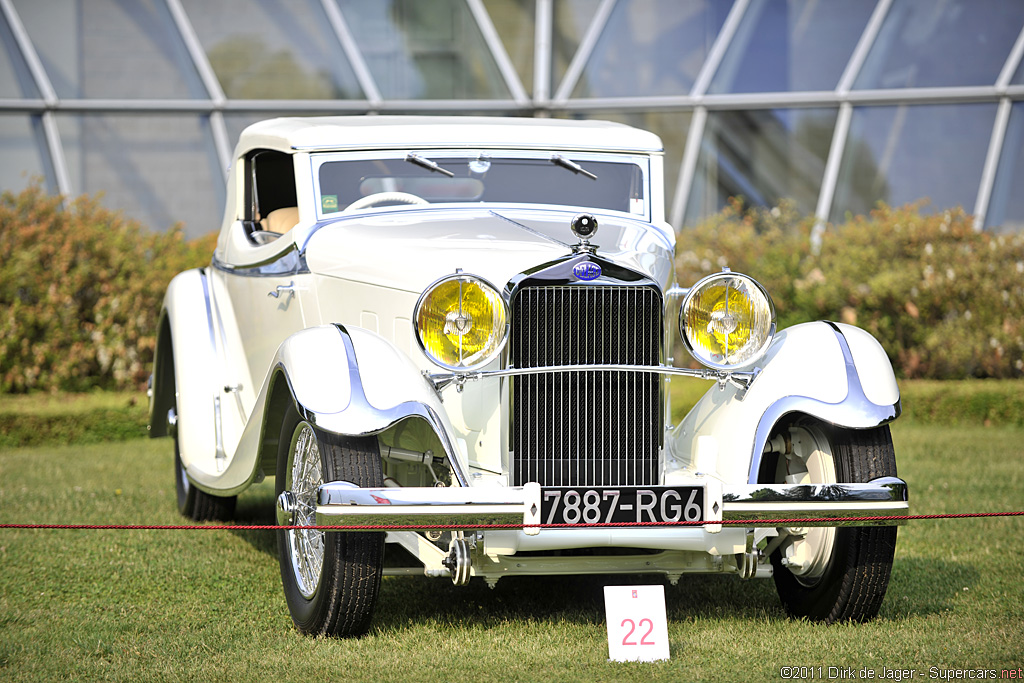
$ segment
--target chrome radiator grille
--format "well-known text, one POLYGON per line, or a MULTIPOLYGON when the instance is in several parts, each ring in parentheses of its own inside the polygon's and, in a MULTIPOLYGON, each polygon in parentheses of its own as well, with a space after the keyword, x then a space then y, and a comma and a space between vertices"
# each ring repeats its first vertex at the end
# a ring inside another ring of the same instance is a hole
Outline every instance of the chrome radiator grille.
MULTIPOLYGON (((511 438, 513 486, 532 481, 551 486, 652 485, 658 483, 658 453, 660 442, 660 375, 650 373, 597 371, 535 374, 514 377, 511 386, 511 438)), ((654 365, 659 364, 662 332, 660 292, 650 286, 567 286, 523 287, 513 299, 509 359, 510 367, 522 368, 555 365, 603 364, 654 365)))

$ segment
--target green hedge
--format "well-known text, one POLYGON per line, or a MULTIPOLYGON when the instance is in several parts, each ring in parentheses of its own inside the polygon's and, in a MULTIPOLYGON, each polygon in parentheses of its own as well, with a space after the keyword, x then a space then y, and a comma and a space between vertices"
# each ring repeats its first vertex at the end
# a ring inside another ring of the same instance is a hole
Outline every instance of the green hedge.
POLYGON ((807 321, 824 319, 851 323, 867 329, 880 340, 901 377, 942 379, 961 378, 1011 378, 1024 376, 1024 234, 1003 235, 974 231, 971 217, 959 209, 927 214, 916 204, 897 208, 881 206, 868 217, 856 216, 841 225, 828 227, 816 254, 810 240, 814 218, 800 215, 787 203, 771 209, 744 209, 736 202, 695 229, 684 231, 678 238, 676 268, 679 281, 685 286, 725 266, 755 277, 768 289, 776 306, 780 328, 807 321))
MULTIPOLYGON (((679 281, 685 285, 725 266, 754 276, 766 286, 776 303, 780 327, 817 319, 841 320, 866 328, 882 342, 901 377, 941 379, 976 377, 1013 378, 1024 376, 1024 234, 1002 235, 974 232, 970 217, 959 210, 928 214, 916 206, 880 208, 867 217, 857 217, 824 232, 819 254, 811 249, 812 220, 784 204, 776 208, 744 210, 736 203, 701 225, 679 235, 676 264, 679 281)), ((34 186, 16 195, 7 192, 0 196, 0 393, 139 388, 144 384, 152 361, 158 312, 167 283, 177 272, 209 263, 215 235, 187 244, 178 228, 159 234, 102 207, 96 198, 82 197, 61 208, 61 201, 34 186)))
POLYGON ((137 387, 145 383, 152 360, 160 305, 167 283, 178 271, 208 263, 214 246, 210 238, 190 244, 183 241, 179 226, 166 233, 155 233, 101 206, 96 198, 80 197, 61 210, 61 198, 48 196, 36 185, 16 195, 6 192, 0 197, 0 393, 20 393, 32 390, 75 391, 137 387))

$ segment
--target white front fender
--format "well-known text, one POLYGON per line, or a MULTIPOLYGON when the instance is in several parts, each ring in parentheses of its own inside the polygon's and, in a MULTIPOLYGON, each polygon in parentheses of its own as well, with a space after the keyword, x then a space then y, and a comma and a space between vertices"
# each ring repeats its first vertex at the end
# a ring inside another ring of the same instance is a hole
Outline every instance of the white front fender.
POLYGON ((458 449, 455 433, 432 386, 406 356, 387 340, 367 330, 336 325, 326 325, 302 330, 287 338, 279 348, 230 464, 219 477, 195 480, 200 487, 225 495, 241 491, 257 478, 261 470, 272 472, 277 456, 277 443, 284 412, 292 404, 305 419, 326 431, 349 436, 377 435, 405 419, 419 418, 428 424, 444 448, 455 478, 463 486, 469 485, 465 454, 458 449))
POLYGON ((685 467, 712 474, 727 482, 757 483, 762 453, 772 430, 782 418, 795 413, 810 416, 834 425, 855 429, 870 429, 893 421, 900 414, 900 397, 892 367, 880 344, 869 333, 849 325, 817 322, 794 326, 779 333, 767 353, 760 372, 748 389, 744 390, 729 384, 712 387, 669 436, 669 470, 685 467))

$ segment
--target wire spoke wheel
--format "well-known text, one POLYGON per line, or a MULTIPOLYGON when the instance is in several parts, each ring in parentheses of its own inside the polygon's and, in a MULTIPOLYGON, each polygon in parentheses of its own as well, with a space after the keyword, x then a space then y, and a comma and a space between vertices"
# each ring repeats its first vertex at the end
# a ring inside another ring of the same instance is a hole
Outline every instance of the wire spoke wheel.
MULTIPOLYGON (((286 601, 297 629, 310 635, 355 636, 365 633, 369 626, 382 575, 384 532, 326 532, 315 529, 278 530, 280 566, 286 601)), ((290 500, 291 526, 315 526, 318 489, 324 482, 345 481, 361 486, 378 487, 383 485, 383 473, 376 437, 350 438, 321 431, 304 419, 292 407, 282 427, 276 481, 277 494, 290 500)))
MULTIPOLYGON (((320 453, 313 428, 303 421, 294 434, 295 443, 291 447, 293 460, 285 486, 294 495, 295 511, 294 526, 315 526, 315 497, 319 486, 323 483, 320 453)), ((293 571, 299 591, 307 600, 314 596, 318 587, 323 564, 325 532, 313 529, 300 529, 287 531, 293 571)))

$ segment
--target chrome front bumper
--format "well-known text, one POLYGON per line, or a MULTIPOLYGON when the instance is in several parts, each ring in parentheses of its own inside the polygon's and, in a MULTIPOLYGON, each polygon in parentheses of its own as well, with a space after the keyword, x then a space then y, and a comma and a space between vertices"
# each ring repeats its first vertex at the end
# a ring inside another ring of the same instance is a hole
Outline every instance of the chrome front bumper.
MULTIPOLYGON (((320 486, 316 514, 317 526, 396 527, 406 530, 434 528, 485 528, 497 525, 521 527, 527 535, 535 535, 545 528, 540 519, 541 487, 533 482, 522 487, 382 488, 360 488, 347 482, 332 482, 320 486)), ((716 526, 724 522, 743 521, 745 527, 898 525, 904 522, 898 519, 883 520, 874 518, 908 515, 909 507, 906 482, 894 477, 883 477, 870 482, 815 485, 705 485, 705 525, 716 526), (800 520, 790 524, 780 525, 777 520, 800 520)))

